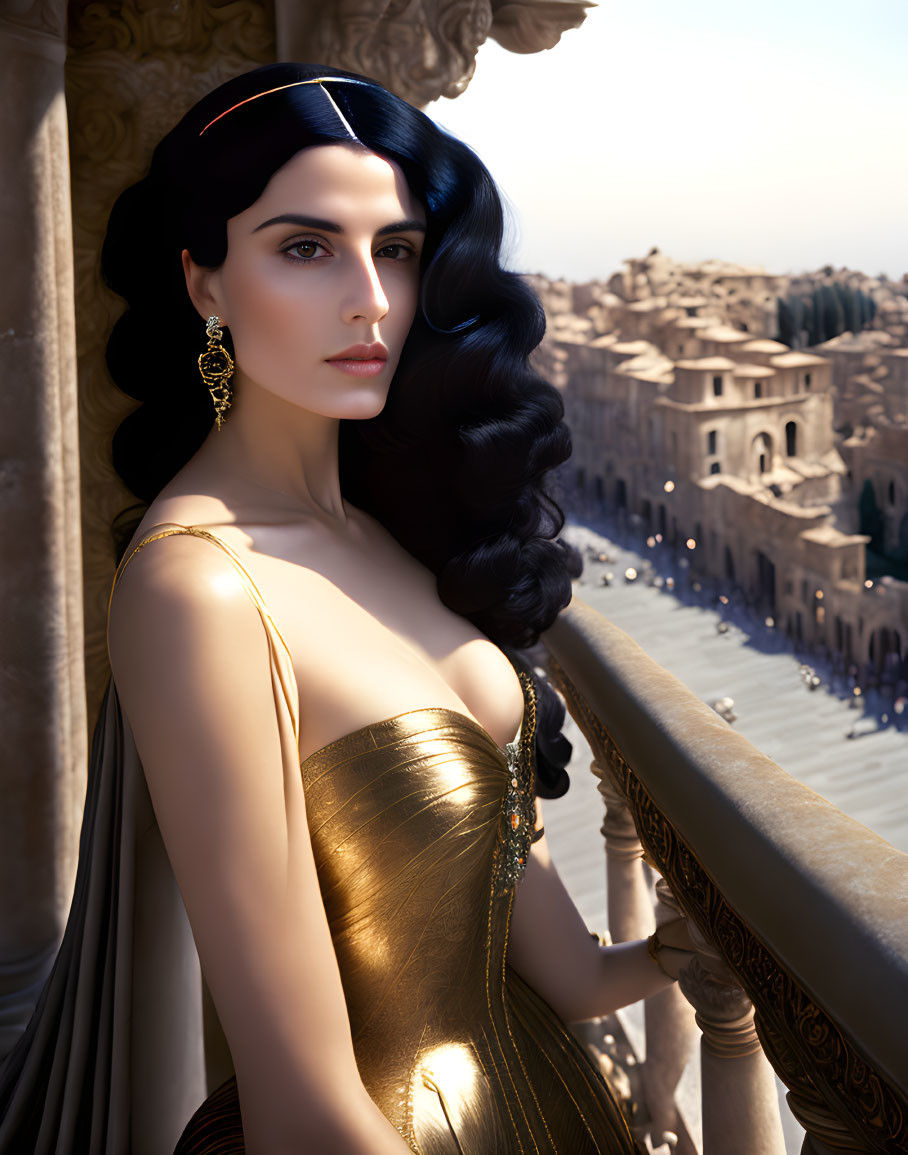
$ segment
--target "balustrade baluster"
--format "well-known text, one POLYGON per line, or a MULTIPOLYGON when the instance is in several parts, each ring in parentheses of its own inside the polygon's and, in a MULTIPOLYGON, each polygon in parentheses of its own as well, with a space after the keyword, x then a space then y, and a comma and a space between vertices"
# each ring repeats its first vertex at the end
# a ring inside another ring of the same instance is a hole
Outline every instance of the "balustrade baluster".
POLYGON ((773 1070, 763 1053, 754 1025, 754 1007, 713 947, 692 927, 692 934, 698 953, 681 975, 679 987, 696 1012, 696 1022, 702 1032, 701 1047, 701 1089, 703 1137, 703 1155, 726 1155, 732 1149, 739 1155, 786 1155, 773 1070))

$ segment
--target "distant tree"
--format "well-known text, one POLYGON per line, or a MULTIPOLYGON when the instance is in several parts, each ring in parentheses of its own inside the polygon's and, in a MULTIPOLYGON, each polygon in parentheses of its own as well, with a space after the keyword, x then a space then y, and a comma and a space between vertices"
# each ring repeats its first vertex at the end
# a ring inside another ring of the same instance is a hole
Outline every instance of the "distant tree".
MULTIPOLYGON (((820 306, 819 310, 822 318, 822 330, 824 335, 820 340, 828 340, 845 331, 845 317, 841 302, 833 285, 823 285, 819 291, 820 306)), ((820 341, 810 342, 817 345, 820 341)))
POLYGON ((843 310, 844 322, 844 329, 853 333, 857 332, 862 328, 860 304, 858 297, 858 292, 849 286, 837 282, 833 287, 843 310))
POLYGON ((805 328, 809 325, 808 306, 808 302, 800 296, 796 296, 791 299, 791 308, 795 339, 794 348, 801 348, 803 341, 803 335, 805 328))
POLYGON ((792 348, 797 348, 796 336, 793 324, 792 303, 796 298, 790 298, 778 297, 777 302, 778 340, 792 348))
POLYGON ((816 286, 813 290, 777 299, 778 330, 779 340, 795 350, 804 344, 804 334, 808 346, 820 344, 846 331, 857 332, 871 324, 876 314, 877 306, 873 298, 863 291, 838 282, 816 286))

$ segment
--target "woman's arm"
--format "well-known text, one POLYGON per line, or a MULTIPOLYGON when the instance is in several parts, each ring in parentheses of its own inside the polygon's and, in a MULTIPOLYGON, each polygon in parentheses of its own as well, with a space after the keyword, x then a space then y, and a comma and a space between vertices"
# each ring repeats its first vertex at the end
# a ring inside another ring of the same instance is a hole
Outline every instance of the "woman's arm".
MULTIPOLYGON (((646 940, 601 947, 591 935, 555 869, 544 836, 533 845, 525 876, 516 889, 508 949, 508 962, 568 1023, 603 1016, 621 1007, 647 997, 671 985, 679 967, 690 958, 691 945, 685 931, 666 936, 666 944, 659 952, 659 965, 649 955, 646 940), (672 973, 670 978, 660 964, 672 973)), ((542 824, 541 807, 537 801, 537 826, 542 824)))
POLYGON ((110 656, 118 692, 134 734, 163 840, 190 919, 199 955, 234 1061, 248 1155, 296 1155, 305 1150, 383 1155, 404 1155, 408 1146, 367 1095, 357 1070, 343 990, 320 892, 307 825, 298 757, 286 768, 281 748, 271 680, 267 637, 259 616, 229 560, 191 537, 174 536, 147 549, 126 568, 114 596, 109 629, 110 656))

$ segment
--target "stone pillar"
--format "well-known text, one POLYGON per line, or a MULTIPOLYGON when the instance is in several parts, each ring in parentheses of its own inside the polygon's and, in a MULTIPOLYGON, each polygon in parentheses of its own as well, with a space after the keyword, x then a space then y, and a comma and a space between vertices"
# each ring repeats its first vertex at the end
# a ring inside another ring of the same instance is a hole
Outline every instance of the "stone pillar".
POLYGON ((0 20, 0 243, 4 264, 0 287, 0 626, 0 732, 3 736, 0 791, 0 1057, 6 1054, 25 1025, 56 952, 71 899, 85 786, 86 734, 82 639, 82 603, 73 267, 68 146, 64 83, 66 0, 7 2, 0 20))
POLYGON ((595 759, 591 764, 591 770, 598 781, 598 788, 605 806, 605 812, 601 832, 605 841, 608 927, 612 942, 626 942, 648 937, 654 929, 653 905, 650 887, 644 871, 643 852, 632 817, 622 794, 613 781, 606 765, 595 759))
MULTIPOLYGON (((609 932, 613 942, 630 941, 648 937, 657 922, 677 917, 676 908, 661 905, 655 916, 651 889, 646 875, 642 848, 633 819, 624 797, 603 762, 595 760, 590 764, 606 809, 601 829, 605 842, 609 932)), ((693 1012, 676 985, 645 1001, 646 1060, 640 1071, 641 1088, 649 1118, 649 1134, 654 1147, 672 1140, 679 1155, 694 1155, 694 1149, 679 1117, 675 1099, 675 1091, 690 1055, 696 1033, 693 1012)), ((671 896, 660 879, 656 893, 671 896)))
POLYGON ((773 1071, 763 1052, 754 1027, 754 1009, 746 995, 733 981, 723 961, 703 939, 693 935, 699 952, 681 975, 680 987, 696 1012, 696 1021, 702 1032, 701 1056, 703 1155, 724 1155, 732 1149, 739 1155, 786 1155, 773 1071))
MULTIPOLYGON (((645 1005, 646 1059, 642 1073, 647 1105, 650 1111, 652 1140, 655 1147, 673 1134, 676 1138, 674 1149, 675 1155, 697 1155, 696 1148, 678 1111, 676 1096, 678 1085, 694 1051, 697 1034, 695 1013, 677 983, 646 1000, 645 1005)), ((681 912, 667 884, 660 878, 656 884, 657 903, 655 913, 657 926, 676 919, 681 912)))

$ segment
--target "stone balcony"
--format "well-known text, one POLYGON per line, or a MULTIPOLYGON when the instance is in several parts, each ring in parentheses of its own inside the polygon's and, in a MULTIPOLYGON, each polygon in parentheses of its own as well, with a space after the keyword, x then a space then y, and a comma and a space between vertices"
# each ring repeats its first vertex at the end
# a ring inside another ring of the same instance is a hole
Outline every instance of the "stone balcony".
POLYGON ((802 1150, 817 1155, 840 1151, 893 1152, 908 1150, 908 1049, 905 1045, 905 1010, 908 1005, 908 857, 787 774, 598 613, 576 599, 545 637, 553 675, 590 746, 605 810, 609 931, 614 941, 647 936, 672 904, 686 911, 702 941, 702 950, 680 986, 696 1012, 696 1021, 676 989, 650 999, 644 1009, 648 1060, 635 1075, 638 1131, 655 1149, 697 1150, 684 1134, 677 1144, 676 1090, 698 1032, 701 1050, 703 1155, 778 1155, 785 1151, 772 1068, 789 1088, 788 1103, 807 1134, 802 1150), (655 908, 645 859, 662 876, 655 908))

